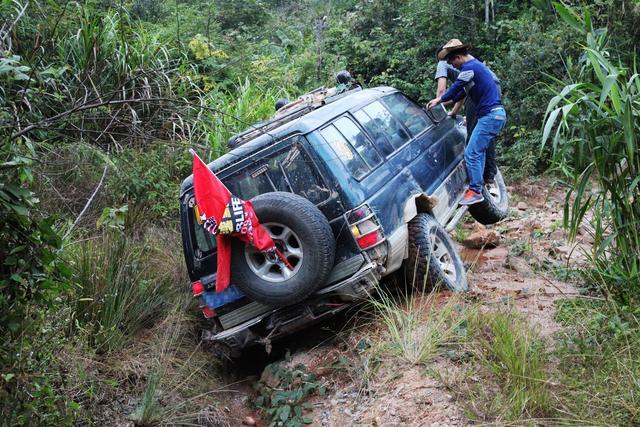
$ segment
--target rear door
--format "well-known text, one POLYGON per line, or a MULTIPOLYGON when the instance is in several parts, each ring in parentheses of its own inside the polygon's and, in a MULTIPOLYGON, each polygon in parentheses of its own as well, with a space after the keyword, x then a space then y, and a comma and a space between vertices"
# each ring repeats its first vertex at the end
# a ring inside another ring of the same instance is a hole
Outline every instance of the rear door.
MULTIPOLYGON (((276 191, 283 191, 297 194, 311 201, 330 219, 337 212, 343 212, 338 194, 330 189, 305 146, 305 137, 297 136, 277 144, 261 154, 254 155, 218 174, 221 180, 233 194, 244 200, 249 200, 259 194, 276 191)), ((198 277, 210 274, 216 271, 216 239, 204 229, 199 217, 192 191, 183 203, 187 203, 186 221, 189 228, 189 240, 193 253, 193 269, 198 271, 198 277)))

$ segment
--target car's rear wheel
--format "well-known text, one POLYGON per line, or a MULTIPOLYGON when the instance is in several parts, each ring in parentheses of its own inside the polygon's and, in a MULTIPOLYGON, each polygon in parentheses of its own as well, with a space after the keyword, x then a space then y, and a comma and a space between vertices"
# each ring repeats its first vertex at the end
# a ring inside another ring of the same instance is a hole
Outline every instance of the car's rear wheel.
POLYGON ((404 264, 405 276, 410 286, 420 290, 441 286, 453 291, 464 291, 468 289, 465 269, 454 243, 445 230, 434 217, 428 214, 419 214, 408 223, 409 231, 409 255, 404 264))
POLYGON ((507 217, 508 213, 508 196, 507 189, 500 171, 498 171, 494 178, 494 183, 485 185, 482 192, 485 201, 469 206, 469 212, 476 221, 486 225, 496 223, 507 217))
POLYGON ((286 264, 277 259, 272 259, 254 248, 245 244, 238 239, 234 239, 232 257, 232 281, 248 296, 256 301, 273 306, 283 306, 296 303, 306 298, 320 286, 325 283, 333 266, 335 251, 335 240, 330 226, 326 218, 319 209, 308 200, 295 194, 283 192, 273 192, 260 195, 251 200, 257 217, 273 239, 277 247, 286 260, 286 264))

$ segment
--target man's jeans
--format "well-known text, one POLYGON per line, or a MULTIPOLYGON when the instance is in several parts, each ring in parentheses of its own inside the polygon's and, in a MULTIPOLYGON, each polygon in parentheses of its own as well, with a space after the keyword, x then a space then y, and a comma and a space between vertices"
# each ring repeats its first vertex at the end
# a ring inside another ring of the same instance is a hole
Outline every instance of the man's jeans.
POLYGON ((478 193, 482 193, 482 187, 484 183, 483 178, 487 150, 498 133, 504 128, 506 121, 506 113, 504 108, 500 107, 493 110, 488 114, 479 118, 471 136, 465 151, 465 160, 470 183, 470 189, 478 193))

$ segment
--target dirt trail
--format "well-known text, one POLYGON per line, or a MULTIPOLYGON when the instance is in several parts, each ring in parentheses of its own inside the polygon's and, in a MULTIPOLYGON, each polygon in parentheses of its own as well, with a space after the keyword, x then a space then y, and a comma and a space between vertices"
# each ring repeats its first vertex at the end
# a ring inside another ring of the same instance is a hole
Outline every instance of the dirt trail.
MULTIPOLYGON (((554 320, 554 300, 578 295, 578 290, 566 277, 571 268, 581 267, 585 262, 582 252, 588 248, 590 238, 587 229, 579 236, 577 245, 569 246, 562 228, 562 207, 564 196, 561 190, 552 188, 547 181, 510 186, 510 216, 501 223, 484 228, 470 220, 461 225, 453 234, 457 242, 481 235, 497 235, 497 246, 493 248, 470 249, 460 245, 461 254, 467 267, 471 291, 467 299, 475 300, 482 310, 491 310, 502 306, 518 309, 542 336, 548 336, 559 329, 554 320)), ((366 325, 330 338, 324 337, 317 340, 314 347, 295 351, 291 364, 302 363, 328 385, 327 395, 311 399, 315 409, 308 415, 316 426, 370 425, 387 426, 407 425, 446 426, 466 425, 470 423, 443 383, 437 379, 441 375, 455 375, 457 367, 450 357, 440 356, 425 366, 383 362, 375 372, 369 372, 361 366, 350 366, 359 358, 356 349, 363 339, 371 339, 377 328, 371 325, 366 325)), ((247 405, 253 398, 242 394, 251 390, 245 385, 232 404, 234 413, 250 415, 258 421, 258 425, 265 425, 247 405)), ((451 294, 442 292, 441 301, 450 298, 451 294)), ((232 422, 241 422, 244 416, 236 416, 232 422)), ((314 337, 307 334, 304 338, 313 343, 314 337)), ((258 378, 249 378, 247 385, 258 378)))

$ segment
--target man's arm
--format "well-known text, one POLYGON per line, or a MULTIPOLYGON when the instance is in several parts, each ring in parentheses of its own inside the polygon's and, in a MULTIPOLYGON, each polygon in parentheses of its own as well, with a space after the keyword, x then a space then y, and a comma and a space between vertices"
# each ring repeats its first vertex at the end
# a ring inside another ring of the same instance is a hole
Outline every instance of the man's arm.
POLYGON ((461 101, 456 102, 453 107, 449 112, 448 114, 451 116, 456 116, 459 111, 464 103, 464 100, 459 100, 461 101))
POLYGON ((465 88, 472 80, 474 76, 473 70, 466 70, 461 72, 456 80, 450 88, 443 95, 431 100, 427 105, 427 108, 431 109, 436 105, 440 103, 451 101, 458 102, 462 100, 466 95, 465 88))
POLYGON ((445 93, 447 84, 447 77, 441 77, 437 78, 437 86, 436 97, 440 97, 445 93))

